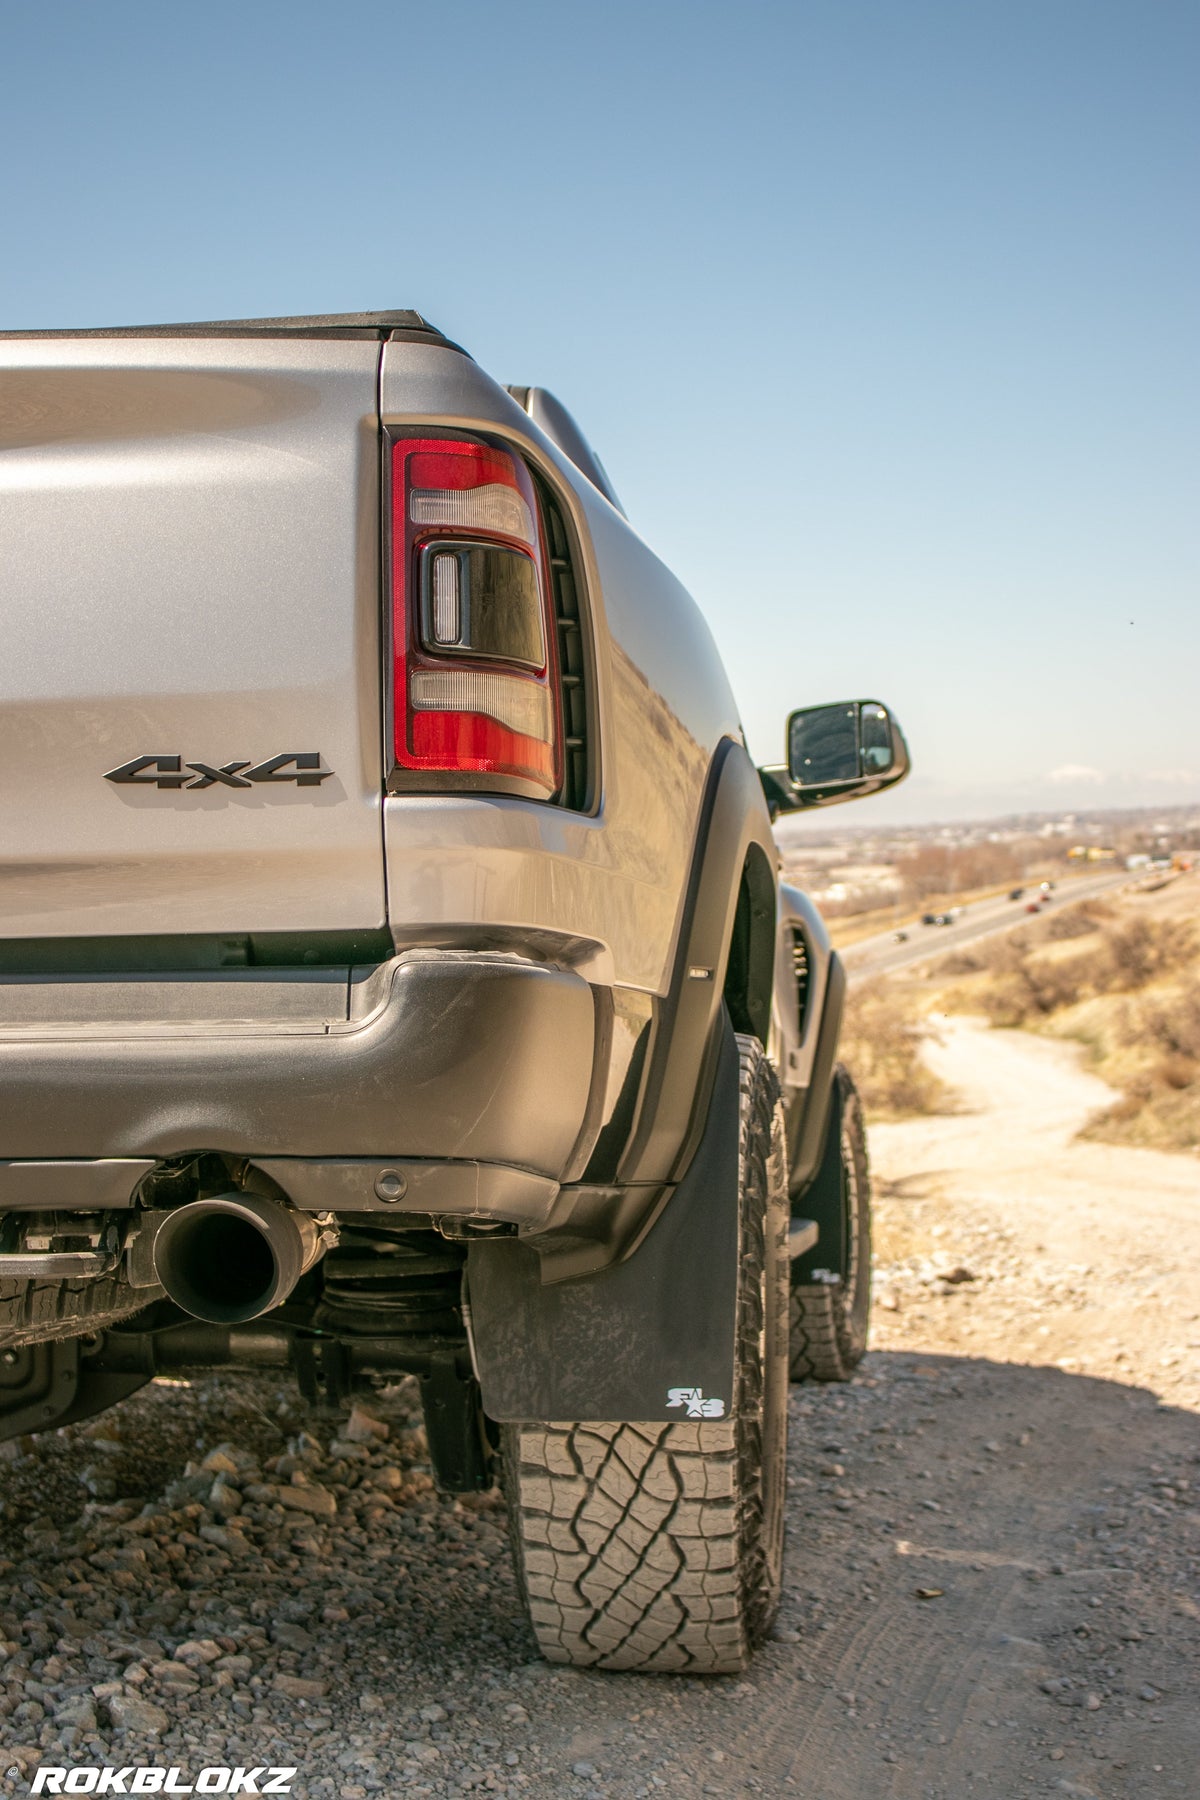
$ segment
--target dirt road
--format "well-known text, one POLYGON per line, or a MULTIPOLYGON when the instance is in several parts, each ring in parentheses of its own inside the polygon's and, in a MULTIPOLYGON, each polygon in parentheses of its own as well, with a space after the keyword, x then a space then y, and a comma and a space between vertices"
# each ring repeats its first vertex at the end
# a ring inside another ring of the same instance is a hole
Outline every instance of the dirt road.
POLYGON ((779 1628, 744 1680, 697 1681, 562 1672, 537 1661, 519 1616, 496 1503, 452 1503, 431 1493, 406 1389, 384 1408, 392 1435, 347 1445, 332 1419, 311 1421, 269 1381, 150 1388, 108 1420, 44 1439, 0 1468, 0 1635, 5 1639, 0 1720, 12 1792, 23 1793, 35 1762, 275 1763, 300 1768, 292 1793, 339 1800, 490 1793, 544 1800, 801 1794, 808 1800, 943 1800, 1052 1792, 1110 1800, 1192 1800, 1200 1761, 1195 1519, 1200 1162, 1072 1142, 1076 1127, 1104 1095, 1061 1046, 955 1023, 934 1057, 973 1111, 875 1129, 871 1142, 880 1194, 876 1346, 852 1385, 793 1392, 789 1566, 779 1628), (295 1472, 310 1489, 308 1518, 270 1502, 295 1472))
MULTIPOLYGON (((941 1019, 940 1036, 925 1052, 934 1069, 961 1097, 963 1114, 877 1126, 871 1140, 882 1219, 881 1248, 889 1257, 904 1251, 909 1234, 962 1261, 969 1238, 981 1281, 948 1286, 963 1303, 936 1311, 939 1346, 1143 1381, 1162 1394, 1200 1408, 1200 1159, 1074 1139, 1079 1127, 1118 1096, 1080 1068, 1074 1046, 1016 1031, 995 1031, 961 1019, 941 1019)), ((896 1328, 883 1312, 873 1341, 880 1346, 895 1342, 896 1328)), ((903 1344, 916 1344, 913 1326, 934 1316, 920 1311, 899 1332, 903 1344)), ((876 1279, 884 1300, 897 1286, 882 1269, 876 1279)))

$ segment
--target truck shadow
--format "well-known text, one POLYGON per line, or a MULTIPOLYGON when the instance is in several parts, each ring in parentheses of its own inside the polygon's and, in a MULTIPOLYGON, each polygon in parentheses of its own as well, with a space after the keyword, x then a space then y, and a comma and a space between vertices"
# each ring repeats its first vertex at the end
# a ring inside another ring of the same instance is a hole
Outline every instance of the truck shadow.
POLYGON ((802 1792, 819 1800, 962 1794, 973 1777, 1003 1795, 1060 1775, 1082 1793, 1183 1795, 1200 1755, 1200 1729, 1184 1698, 1198 1648, 1185 1533, 1197 1470, 1195 1416, 1139 1388, 1046 1368, 972 1358, 875 1352, 848 1386, 793 1389, 789 1467, 789 1551, 779 1623, 745 1677, 701 1680, 559 1670, 538 1660, 521 1617, 499 1498, 447 1499, 430 1486, 409 1384, 379 1406, 391 1435, 346 1457, 331 1444, 336 1421, 289 1411, 275 1383, 254 1377, 150 1387, 104 1420, 20 1445, 0 1467, 0 1631, 8 1646, 0 1735, 18 1769, 42 1760, 292 1763, 324 1793, 385 1791, 557 1793, 589 1790, 619 1796, 802 1792), (301 1517, 260 1498, 297 1468, 337 1497, 336 1518, 301 1517), (123 1690, 157 1706, 168 1723, 146 1735, 114 1725, 110 1694, 123 1690), (222 1442, 242 1505, 212 1494, 214 1474, 198 1464, 222 1442))

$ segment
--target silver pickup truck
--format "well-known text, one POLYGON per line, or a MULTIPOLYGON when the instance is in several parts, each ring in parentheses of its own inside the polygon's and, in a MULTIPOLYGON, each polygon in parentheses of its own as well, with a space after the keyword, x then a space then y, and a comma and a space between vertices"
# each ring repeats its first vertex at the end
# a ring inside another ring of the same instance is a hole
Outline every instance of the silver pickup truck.
POLYGON ((290 1371, 313 1404, 409 1373, 419 1380, 435 1477, 450 1492, 504 1483, 533 1634, 549 1659, 611 1668, 736 1670, 771 1623, 781 1582, 787 1377, 844 1378, 864 1351, 869 1283, 869 1198, 860 1109, 836 1052, 845 979, 813 904, 779 880, 772 816, 877 790, 903 777, 908 751, 886 707, 863 700, 796 711, 779 767, 755 768, 712 637, 688 595, 630 527, 601 465, 562 406, 543 389, 500 386, 416 312, 0 335, 0 435, 3 653, 0 688, 0 1437, 65 1425, 113 1404, 160 1373, 225 1366, 290 1371))

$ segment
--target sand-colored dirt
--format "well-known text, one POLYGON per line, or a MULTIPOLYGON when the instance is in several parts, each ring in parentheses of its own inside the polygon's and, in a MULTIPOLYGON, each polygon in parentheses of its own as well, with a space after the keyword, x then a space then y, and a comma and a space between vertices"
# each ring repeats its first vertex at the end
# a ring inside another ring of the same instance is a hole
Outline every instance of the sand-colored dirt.
POLYGON ((1063 1793, 1093 1800, 1195 1800, 1200 1759, 1200 1605, 1197 1550, 1200 1162, 1076 1141, 1074 1133, 1107 1091, 1078 1069, 1070 1046, 955 1021, 931 1055, 968 1110, 873 1129, 880 1262, 873 1349, 850 1385, 792 1391, 788 1564, 779 1626, 743 1679, 680 1679, 558 1670, 538 1660, 519 1611, 496 1499, 461 1503, 433 1494, 407 1388, 391 1404, 389 1441, 338 1449, 335 1420, 305 1414, 266 1376, 149 1388, 106 1421, 14 1447, 2 1472, 0 1714, 1 1772, 20 1795, 38 1761, 298 1764, 295 1800, 459 1800, 469 1792, 531 1800, 637 1800, 801 1796, 806 1800, 949 1800, 1063 1793), (299 1456, 336 1499, 336 1517, 268 1529, 269 1557, 246 1545, 187 1478, 207 1448, 227 1467, 289 1469, 299 1456), (86 1505, 100 1478, 116 1504, 86 1505))

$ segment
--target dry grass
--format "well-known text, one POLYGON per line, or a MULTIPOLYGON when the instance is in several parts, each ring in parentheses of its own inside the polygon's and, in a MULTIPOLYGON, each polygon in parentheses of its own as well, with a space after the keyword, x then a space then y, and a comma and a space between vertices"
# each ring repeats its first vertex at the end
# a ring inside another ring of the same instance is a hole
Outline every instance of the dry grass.
POLYGON ((1176 983, 1159 984, 1128 999, 1100 1024, 1093 1054, 1100 1072, 1123 1087, 1122 1098, 1087 1129, 1088 1137, 1172 1150, 1200 1150, 1200 976, 1193 968, 1176 983))
POLYGON ((1200 1149, 1200 930, 1193 910, 1190 917, 1176 906, 1157 912, 1093 902, 1046 918, 985 945, 945 958, 932 972, 935 979, 951 982, 936 997, 943 1010, 981 1013, 995 1025, 1039 1030, 1085 1043, 1093 1070, 1122 1092, 1122 1098, 1088 1128, 1087 1136, 1175 1151, 1200 1149))
POLYGON ((1045 922, 1045 935, 1051 942, 1075 939, 1089 935, 1116 916, 1112 904, 1100 899, 1095 899, 1064 907, 1061 911, 1050 913, 1045 922))
POLYGON ((886 1119, 954 1110, 951 1093, 920 1057, 920 1044, 930 1029, 920 991, 896 980, 880 979, 851 986, 847 999, 840 1054, 854 1075, 869 1119, 886 1119))

